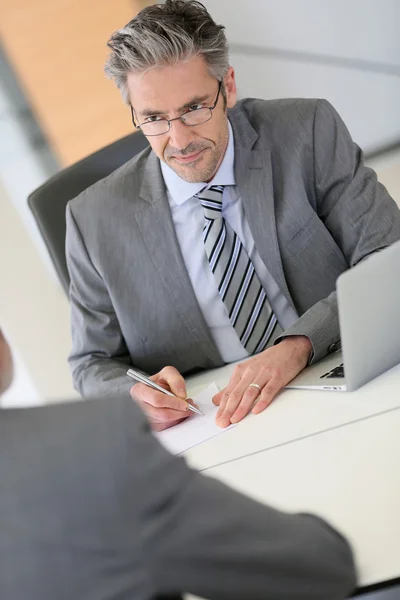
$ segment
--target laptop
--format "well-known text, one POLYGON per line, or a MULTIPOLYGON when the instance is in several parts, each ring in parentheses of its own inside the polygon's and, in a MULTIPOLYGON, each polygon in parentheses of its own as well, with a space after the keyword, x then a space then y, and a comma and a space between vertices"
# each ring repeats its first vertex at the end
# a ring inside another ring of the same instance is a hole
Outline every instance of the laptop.
POLYGON ((287 388, 327 390, 332 391, 353 391, 394 366, 400 362, 400 241, 372 255, 344 273, 337 279, 337 290, 341 343, 341 350, 329 355, 303 371, 285 387, 287 388))

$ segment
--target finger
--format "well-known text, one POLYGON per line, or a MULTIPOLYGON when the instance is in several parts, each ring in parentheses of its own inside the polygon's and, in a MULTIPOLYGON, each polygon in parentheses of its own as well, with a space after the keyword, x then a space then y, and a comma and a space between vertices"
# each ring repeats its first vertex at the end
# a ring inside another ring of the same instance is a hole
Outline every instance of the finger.
POLYGON ((216 424, 222 427, 226 427, 227 425, 222 424, 220 421, 225 409, 229 396, 229 395, 224 389, 221 399, 220 398, 219 408, 216 415, 216 424))
POLYGON ((236 365, 227 385, 224 391, 229 394, 233 391, 243 377, 243 374, 247 368, 243 363, 239 363, 241 364, 236 365))
POLYGON ((155 407, 149 404, 144 403, 140 403, 141 408, 146 414, 150 421, 154 422, 165 423, 183 419, 187 417, 192 414, 189 410, 184 412, 175 410, 168 408, 163 408, 155 407))
POLYGON ((215 395, 213 396, 212 401, 215 406, 219 406, 224 393, 225 393, 225 387, 224 389, 220 391, 215 395))
POLYGON ((255 374, 253 370, 249 368, 244 371, 240 380, 236 386, 228 395, 223 411, 221 409, 221 404, 217 416, 217 424, 223 427, 225 427, 229 425, 232 416, 241 402, 244 394, 250 385, 254 380, 255 374))
POLYGON ((278 380, 273 377, 263 389, 252 410, 252 414, 258 414, 265 410, 271 403, 278 393, 282 388, 282 383, 278 380))
POLYGON ((229 394, 236 386, 239 382, 242 376, 243 370, 243 365, 239 363, 235 368, 231 377, 226 387, 213 397, 213 402, 215 405, 220 407, 216 417, 217 418, 223 414, 229 394))
POLYGON ((171 392, 177 396, 186 400, 187 394, 185 380, 176 368, 171 366, 166 366, 168 367, 163 368, 160 372, 151 378, 154 381, 158 383, 161 382, 165 382, 168 386, 171 392))
POLYGON ((241 421, 250 411, 259 397, 260 397, 261 391, 257 388, 253 386, 249 385, 249 386, 244 393, 241 401, 239 405, 235 411, 230 419, 230 423, 237 423, 241 421))
POLYGON ((192 406, 200 410, 201 410, 197 404, 192 400, 194 399, 189 398, 185 400, 187 404, 192 406))
POLYGON ((186 401, 175 396, 170 396, 152 388, 142 383, 136 383, 131 389, 131 396, 135 401, 161 408, 166 408, 173 409, 177 411, 189 411, 188 406, 186 401))

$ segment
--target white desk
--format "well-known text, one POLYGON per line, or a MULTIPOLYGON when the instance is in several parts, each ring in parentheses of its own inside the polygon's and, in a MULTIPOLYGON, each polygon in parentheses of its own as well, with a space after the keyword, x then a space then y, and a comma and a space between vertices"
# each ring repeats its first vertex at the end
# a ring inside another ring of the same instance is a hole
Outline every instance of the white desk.
MULTIPOLYGON (((284 510, 313 512, 326 518, 347 536, 354 548, 360 577, 359 585, 364 586, 400 576, 400 365, 354 393, 285 390, 261 415, 249 417, 235 428, 188 451, 185 456, 192 466, 263 502, 284 510)), ((215 380, 220 388, 225 385, 233 368, 229 366, 198 375, 189 380, 188 388, 195 391, 215 380)))
POLYGON ((400 407, 385 414, 379 415, 273 449, 265 451, 207 470, 207 474, 218 479, 264 503, 268 503, 284 510, 313 512, 325 518, 345 534, 353 546, 359 571, 360 585, 364 586, 400 576, 400 407))
MULTIPOLYGON (((298 390, 284 390, 264 412, 256 416, 250 415, 236 427, 188 451, 185 455, 190 465, 199 470, 205 469, 264 450, 276 447, 291 441, 309 436, 319 432, 332 429, 357 420, 389 410, 400 405, 400 364, 388 372, 354 392, 338 392, 298 390)), ((234 366, 230 365, 197 375, 188 380, 188 392, 193 395, 200 389, 214 380, 221 389, 226 385, 234 366)))

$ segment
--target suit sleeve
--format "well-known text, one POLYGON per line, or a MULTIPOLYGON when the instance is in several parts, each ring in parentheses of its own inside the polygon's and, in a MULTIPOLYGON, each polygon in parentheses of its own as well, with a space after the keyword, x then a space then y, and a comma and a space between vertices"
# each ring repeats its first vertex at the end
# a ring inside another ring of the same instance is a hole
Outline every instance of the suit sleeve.
POLYGON ((66 237, 66 258, 71 281, 70 288, 72 350, 69 359, 75 387, 83 397, 106 396, 121 396, 128 395, 133 382, 125 374, 131 364, 131 360, 109 295, 102 279, 92 263, 69 204, 66 213, 67 230, 66 237))
MULTIPOLYGON (((346 540, 323 520, 307 514, 287 514, 256 502, 236 492, 219 482, 189 469, 182 458, 173 457, 165 451, 151 434, 144 418, 131 419, 125 415, 118 433, 126 442, 123 456, 116 459, 120 485, 121 515, 133 532, 132 548, 140 545, 143 574, 153 596, 189 593, 213 600, 317 600, 338 600, 346 597, 356 585, 352 552, 346 540)), ((137 407, 124 404, 129 412, 138 411, 137 407)))
MULTIPOLYGON (((342 251, 350 267, 400 239, 400 210, 383 185, 379 183, 375 172, 364 165, 362 151, 353 141, 345 125, 336 111, 326 100, 319 100, 316 105, 313 132, 314 166, 314 182, 317 213, 342 251)), ((336 292, 332 292, 329 296, 316 304, 300 317, 298 321, 284 333, 283 337, 293 335, 307 335, 313 346, 312 362, 316 362, 326 354, 328 348, 336 348, 340 340, 339 324, 336 292)))

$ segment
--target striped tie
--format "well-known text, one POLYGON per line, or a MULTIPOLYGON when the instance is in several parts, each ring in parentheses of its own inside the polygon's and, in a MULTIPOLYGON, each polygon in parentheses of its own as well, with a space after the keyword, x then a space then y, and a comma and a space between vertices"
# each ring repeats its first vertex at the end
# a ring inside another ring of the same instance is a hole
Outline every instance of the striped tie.
POLYGON ((242 344, 249 354, 255 354, 265 349, 279 325, 266 297, 265 293, 252 264, 239 238, 222 216, 222 204, 223 186, 213 186, 194 195, 199 199, 204 210, 205 220, 203 231, 203 239, 208 260, 216 281, 219 293, 227 309, 231 323, 235 330, 242 344))

